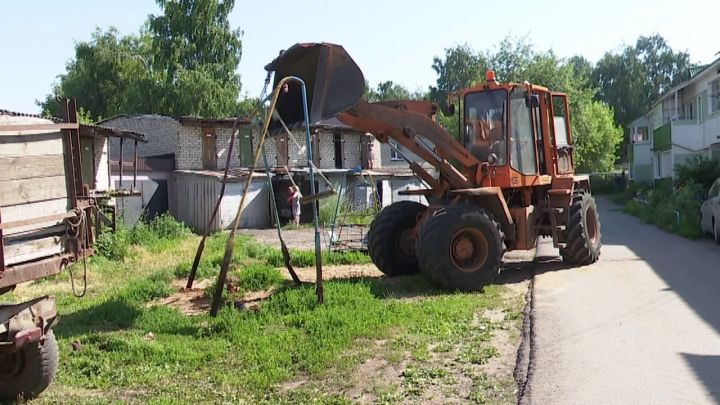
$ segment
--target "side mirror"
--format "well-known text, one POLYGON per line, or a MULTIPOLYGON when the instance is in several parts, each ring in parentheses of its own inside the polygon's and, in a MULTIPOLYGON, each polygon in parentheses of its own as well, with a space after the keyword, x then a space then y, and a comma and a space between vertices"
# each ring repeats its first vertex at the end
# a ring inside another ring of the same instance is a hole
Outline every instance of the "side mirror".
POLYGON ((496 164, 498 160, 498 156, 494 153, 490 153, 488 156, 487 160, 490 165, 494 165, 496 164))
POLYGON ((455 105, 451 103, 452 104, 445 104, 442 109, 443 114, 446 116, 453 116, 455 113, 455 105))
POLYGON ((535 108, 539 107, 540 104, 539 95, 535 94, 528 94, 530 95, 526 95, 525 100, 526 107, 531 108, 535 108))

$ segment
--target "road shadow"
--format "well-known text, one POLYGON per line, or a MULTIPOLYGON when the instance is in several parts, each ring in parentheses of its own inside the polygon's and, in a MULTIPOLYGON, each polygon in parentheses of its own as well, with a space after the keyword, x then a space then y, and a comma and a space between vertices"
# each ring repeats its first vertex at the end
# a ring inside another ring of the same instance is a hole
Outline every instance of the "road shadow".
MULTIPOLYGON (((499 275, 496 279, 495 284, 515 284, 532 279, 534 276, 550 272, 561 271, 578 267, 576 265, 564 262, 560 256, 547 253, 543 253, 535 257, 531 260, 517 261, 511 261, 504 263, 499 275)), ((541 241, 541 243, 550 243, 547 241, 541 241)), ((544 251, 548 250, 545 246, 544 251)))
POLYGON ((703 383, 707 388, 715 403, 720 403, 720 355, 700 355, 684 353, 680 353, 687 364, 691 367, 695 374, 703 383))
MULTIPOLYGON (((708 240, 691 240, 666 232, 635 217, 620 212, 617 205, 602 197, 598 201, 602 224, 602 239, 605 246, 617 245, 626 247, 649 266, 669 287, 664 289, 673 291, 708 325, 720 333, 720 247, 708 240)), ((719 401, 718 392, 720 388, 720 356, 702 356, 683 354, 698 377, 719 401)), ((679 333, 668 327, 668 333, 679 333)))

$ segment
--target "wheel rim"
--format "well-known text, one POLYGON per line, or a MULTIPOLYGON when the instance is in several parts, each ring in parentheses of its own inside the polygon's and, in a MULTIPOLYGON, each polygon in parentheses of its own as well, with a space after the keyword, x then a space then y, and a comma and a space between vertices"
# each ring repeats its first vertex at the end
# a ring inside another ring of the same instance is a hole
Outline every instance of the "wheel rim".
POLYGON ((401 254, 407 257, 415 257, 415 250, 412 235, 412 228, 407 228, 402 230, 398 236, 396 242, 396 250, 401 254))
POLYGON ((455 267, 461 271, 469 273, 480 270, 484 265, 488 258, 489 244, 487 238, 480 230, 472 228, 466 228, 459 231, 451 238, 450 249, 450 256, 455 267))
POLYGON ((22 355, 22 351, 16 351, 18 352, 10 353, 0 356, 0 378, 4 379, 9 378, 18 374, 22 369, 24 362, 24 356, 22 355))
POLYGON ((593 207, 588 208, 586 215, 586 220, 588 237, 590 241, 593 245, 596 244, 598 232, 597 231, 597 224, 596 213, 593 207))

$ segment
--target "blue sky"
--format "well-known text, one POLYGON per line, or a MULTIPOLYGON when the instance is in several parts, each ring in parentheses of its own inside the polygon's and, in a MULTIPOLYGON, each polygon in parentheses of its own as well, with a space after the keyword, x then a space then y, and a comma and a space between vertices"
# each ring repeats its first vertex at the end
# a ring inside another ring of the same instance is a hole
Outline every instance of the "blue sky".
MULTIPOLYGON (((263 66, 277 55, 278 51, 298 42, 324 41, 342 44, 354 58, 372 85, 390 79, 413 90, 433 84, 436 77, 431 68, 433 56, 442 55, 447 47, 466 42, 476 49, 492 49, 505 36, 527 36, 538 49, 552 49, 563 58, 579 54, 595 62, 606 52, 634 42, 639 35, 662 34, 673 48, 690 52, 692 62, 707 63, 715 59, 720 47, 717 25, 717 1, 648 1, 612 0, 587 2, 579 0, 531 1, 389 1, 368 0, 357 2, 308 0, 300 1, 279 0, 262 2, 237 0, 231 19, 232 26, 243 29, 243 55, 239 68, 243 84, 242 95, 258 96, 264 80, 263 66)), ((74 56, 74 43, 88 39, 95 28, 114 26, 122 33, 136 32, 148 15, 160 11, 153 0, 63 0, 0 0, 0 35, 3 51, 0 57, 0 108, 32 113, 40 111, 34 102, 49 92, 57 75, 64 71, 66 62, 74 56)))

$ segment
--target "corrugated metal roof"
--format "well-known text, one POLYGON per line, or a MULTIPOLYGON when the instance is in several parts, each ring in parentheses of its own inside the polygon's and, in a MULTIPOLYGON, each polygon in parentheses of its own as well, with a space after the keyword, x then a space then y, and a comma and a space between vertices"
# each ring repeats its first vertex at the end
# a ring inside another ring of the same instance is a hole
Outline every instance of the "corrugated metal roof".
POLYGON ((97 125, 81 124, 80 127, 80 134, 86 136, 101 136, 123 138, 127 138, 139 141, 140 142, 146 143, 145 134, 133 131, 123 130, 97 125))
POLYGON ((63 122, 62 119, 56 117, 48 116, 44 116, 36 114, 23 113, 11 111, 3 109, 0 109, 0 115, 16 116, 21 117, 28 117, 45 119, 50 120, 56 123, 63 122))
MULTIPOLYGON (((236 117, 229 117, 213 118, 190 116, 170 116, 155 114, 119 114, 99 121, 95 124, 100 124, 120 118, 146 118, 153 119, 162 118, 175 120, 183 125, 204 126, 213 126, 232 127, 235 121, 236 117)), ((239 125, 248 125, 252 122, 246 118, 239 118, 239 125)))
POLYGON ((237 119, 239 125, 248 125, 252 122, 249 119, 245 118, 228 117, 224 118, 211 118, 188 116, 176 116, 171 118, 173 118, 179 122, 184 125, 205 126, 211 126, 232 127, 237 119))

